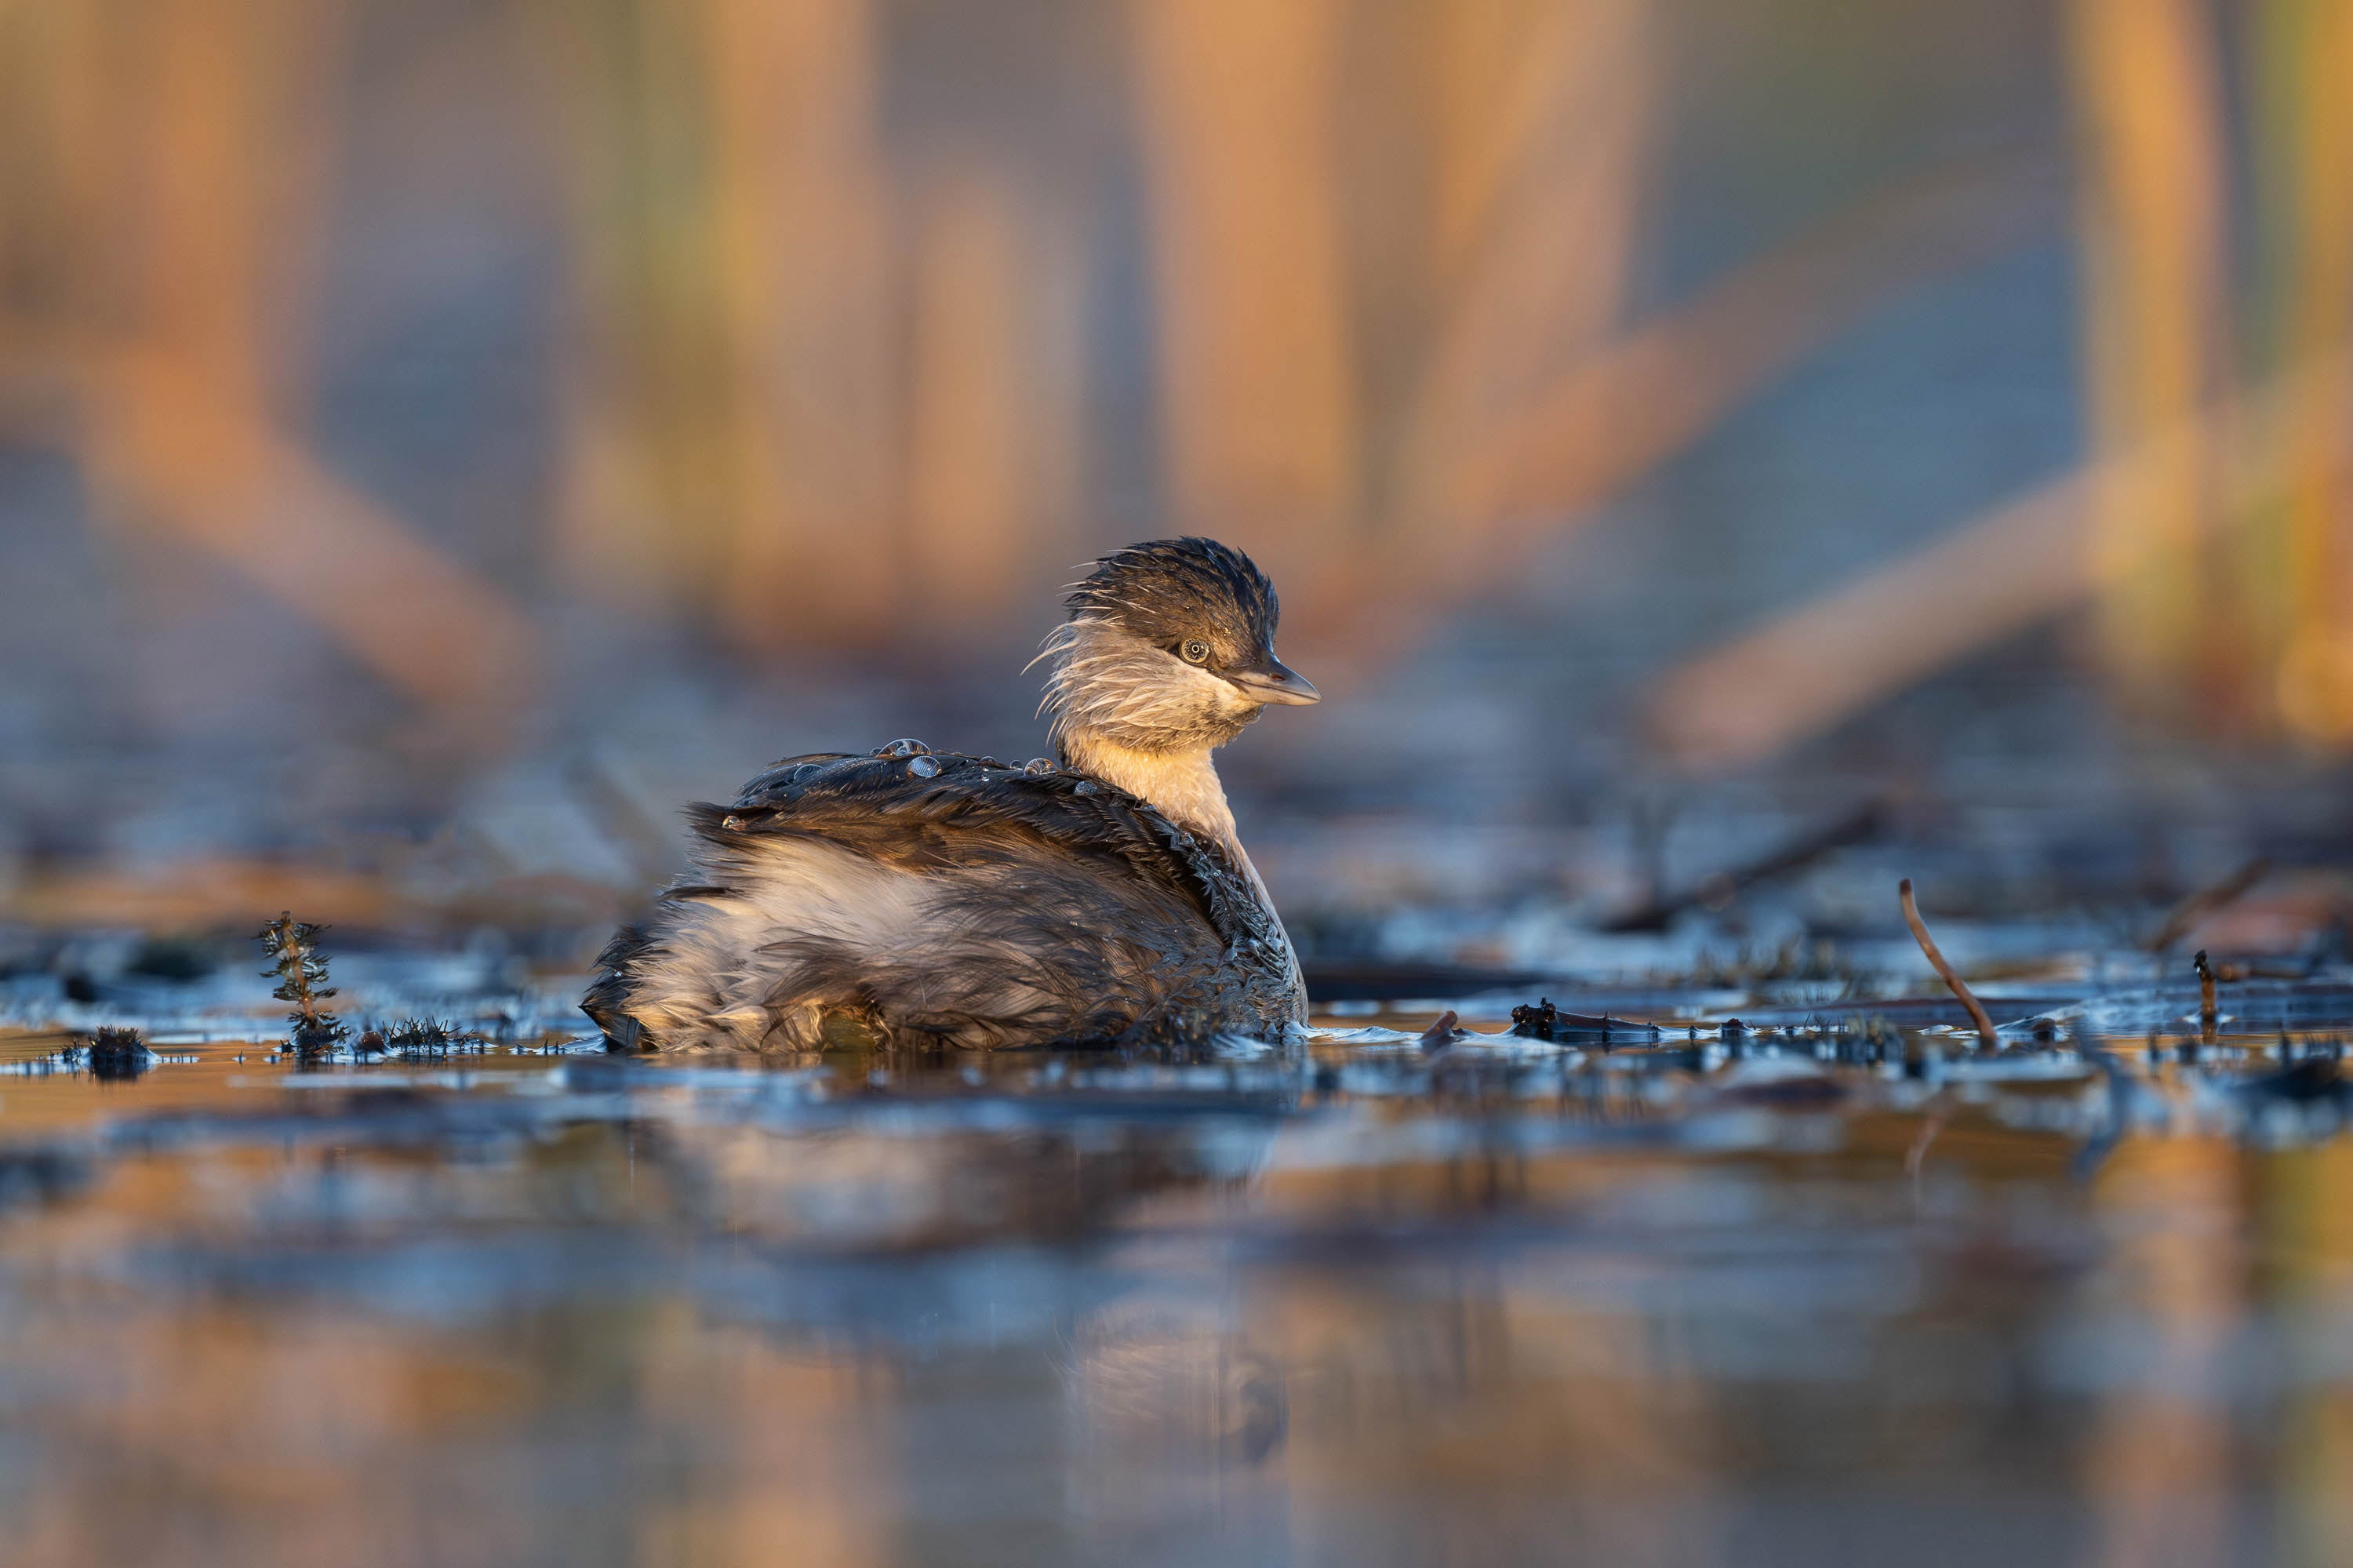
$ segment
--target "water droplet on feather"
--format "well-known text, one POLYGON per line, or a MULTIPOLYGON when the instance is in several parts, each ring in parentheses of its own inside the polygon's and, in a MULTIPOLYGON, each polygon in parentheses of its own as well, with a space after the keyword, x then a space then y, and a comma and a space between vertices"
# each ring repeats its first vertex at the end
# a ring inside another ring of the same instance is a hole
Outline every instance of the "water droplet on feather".
POLYGON ((1025 764, 1022 771, 1033 775, 1048 775, 1056 772, 1056 763, 1050 758, 1041 757, 1031 759, 1025 764))
POLYGON ((908 771, 912 776, 927 779, 937 776, 941 770, 941 764, 929 755, 916 755, 908 761, 908 771))
POLYGON ((904 758, 929 755, 930 748, 919 740, 903 737, 892 741, 877 750, 874 756, 887 758, 904 758))

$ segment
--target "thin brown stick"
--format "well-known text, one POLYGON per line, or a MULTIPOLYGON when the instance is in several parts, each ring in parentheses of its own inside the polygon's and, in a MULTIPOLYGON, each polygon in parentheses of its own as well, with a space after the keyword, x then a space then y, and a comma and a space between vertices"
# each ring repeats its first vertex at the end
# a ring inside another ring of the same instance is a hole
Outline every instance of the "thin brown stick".
POLYGON ((1886 801, 1874 800, 1808 837, 1798 839, 1756 862, 1719 872, 1672 895, 1656 886, 1642 906, 1607 923, 1602 929, 1613 932, 1664 930, 1678 914, 1719 894, 1727 895, 1749 885, 1796 872, 1835 851, 1876 833, 1886 814, 1886 801))
POLYGON ((2162 953, 2206 917, 2236 902, 2271 872, 2271 860, 2266 856, 2257 856, 2244 863, 2224 879, 2191 894, 2178 905, 2164 923, 2143 945, 2148 952, 2162 953))
POLYGON ((1999 1050, 1998 1033, 1987 1012, 1939 949, 1918 913, 1909 877, 1899 883, 1899 898, 1907 925, 1928 961, 1968 1012, 1977 1027, 1982 1047, 1989 1052, 1999 1050))
POLYGON ((2218 1020, 2217 977, 2209 960, 2207 951, 2201 948, 2195 955, 2192 966, 2200 984, 2200 1044, 2211 1045, 2216 1044, 2218 1020))

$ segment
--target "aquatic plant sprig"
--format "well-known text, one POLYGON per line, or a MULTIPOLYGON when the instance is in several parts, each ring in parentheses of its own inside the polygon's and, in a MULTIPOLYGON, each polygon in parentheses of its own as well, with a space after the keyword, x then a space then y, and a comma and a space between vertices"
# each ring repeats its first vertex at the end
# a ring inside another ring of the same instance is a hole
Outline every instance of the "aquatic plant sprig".
POLYGON ((329 977, 328 960, 316 941, 325 927, 311 923, 294 920, 289 912, 282 912, 279 918, 266 925, 256 936, 273 960, 273 969, 260 972, 265 979, 275 975, 280 981, 271 995, 295 1005, 288 1016, 294 1049, 304 1054, 322 1052, 338 1045, 347 1035, 347 1027, 322 1003, 338 991, 325 983, 329 977))

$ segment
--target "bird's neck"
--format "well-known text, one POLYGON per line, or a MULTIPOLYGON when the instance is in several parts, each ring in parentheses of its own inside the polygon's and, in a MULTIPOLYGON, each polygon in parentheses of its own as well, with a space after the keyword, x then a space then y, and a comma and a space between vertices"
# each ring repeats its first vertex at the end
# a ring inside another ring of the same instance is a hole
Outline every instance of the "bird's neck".
POLYGON ((1061 765, 1109 783, 1145 801, 1176 824, 1218 843, 1239 869, 1271 922, 1279 948, 1276 959, 1287 976, 1289 994, 1293 998, 1293 1024, 1305 1024, 1305 991, 1297 958, 1262 878, 1238 840, 1234 820, 1211 759, 1210 747, 1172 751, 1145 750, 1122 746, 1084 726, 1067 726, 1059 736, 1061 765))
POLYGON ((1223 845, 1241 865, 1249 863, 1237 837, 1234 820, 1207 747, 1189 750, 1145 750, 1122 746, 1090 729, 1072 727, 1060 736, 1063 765, 1101 779, 1140 799, 1178 825, 1223 845))

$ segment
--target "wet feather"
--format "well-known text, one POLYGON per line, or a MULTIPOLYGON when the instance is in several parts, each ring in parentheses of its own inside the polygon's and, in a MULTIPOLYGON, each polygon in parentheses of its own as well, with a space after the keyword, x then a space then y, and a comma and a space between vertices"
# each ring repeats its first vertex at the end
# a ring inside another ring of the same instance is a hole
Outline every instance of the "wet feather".
POLYGON ((1261 705, 1219 672, 1270 662, 1277 608, 1271 588, 1241 554, 1208 541, 1176 539, 1115 552, 1068 598, 1071 617, 1045 644, 1059 768, 1037 770, 897 741, 872 755, 828 753, 785 758, 759 773, 732 804, 691 807, 692 868, 644 925, 624 929, 607 946, 584 1008, 622 1048, 808 1050, 842 1036, 963 1045, 1208 1039, 1220 1033, 1279 1033, 1304 1021, 1296 959, 1261 880, 1240 843, 1208 753, 1253 718, 1261 705))

